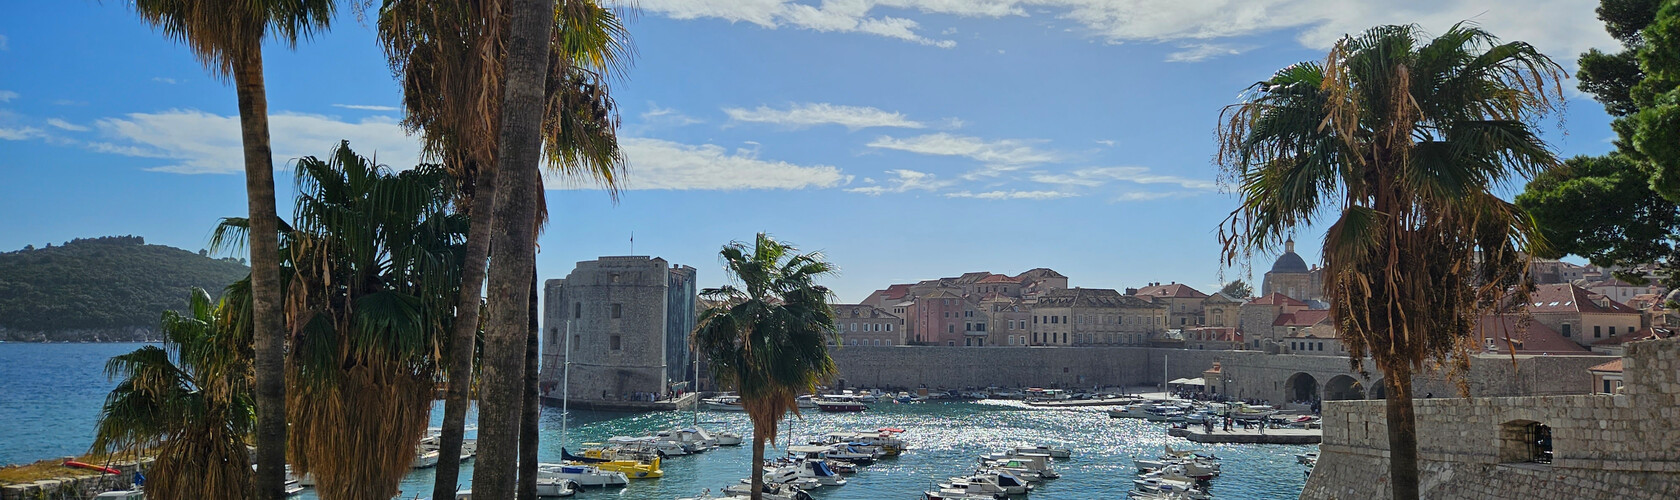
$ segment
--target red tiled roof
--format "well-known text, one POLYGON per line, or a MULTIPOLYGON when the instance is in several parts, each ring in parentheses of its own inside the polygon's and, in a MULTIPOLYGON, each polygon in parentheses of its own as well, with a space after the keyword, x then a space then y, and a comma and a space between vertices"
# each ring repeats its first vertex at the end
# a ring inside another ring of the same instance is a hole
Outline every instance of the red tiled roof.
POLYGON ((993 274, 978 281, 978 283, 1016 283, 1020 281, 1009 276, 1001 274, 993 274))
POLYGON ((1546 326, 1536 321, 1528 320, 1525 326, 1521 318, 1507 315, 1483 315, 1478 321, 1476 332, 1478 339, 1483 345, 1492 340, 1500 353, 1511 353, 1511 344, 1515 344, 1517 354, 1573 354, 1586 353, 1590 351, 1546 326), (1526 327, 1519 330, 1519 326, 1526 327))
POLYGON ((1591 367, 1587 370, 1595 372, 1605 372, 1622 373, 1624 370, 1622 357, 1612 361, 1591 367))
POLYGON ((1571 284, 1539 285, 1531 295, 1528 305, 1529 311, 1534 313, 1557 312, 1608 313, 1637 314, 1637 310, 1601 295, 1571 284))
POLYGON ((1141 296, 1176 298, 1206 298, 1208 295, 1184 284, 1179 284, 1176 283, 1172 284, 1148 286, 1138 289, 1136 295, 1141 296))
POLYGON ((891 299, 899 299, 908 294, 912 285, 908 284, 895 284, 882 291, 884 297, 891 299))
POLYGON ((1327 320, 1329 316, 1329 310, 1322 310, 1302 310, 1287 314, 1280 314, 1274 322, 1272 326, 1295 326, 1299 327, 1316 325, 1327 320))
POLYGON ((1280 293, 1274 293, 1250 301, 1251 304, 1266 305, 1301 306, 1306 306, 1306 303, 1286 296, 1280 293))
POLYGON ((1602 346, 1611 346, 1633 341, 1672 338, 1676 336, 1676 330, 1672 328, 1663 326, 1655 326, 1641 329, 1633 333, 1619 336, 1614 336, 1593 342, 1593 345, 1602 346))

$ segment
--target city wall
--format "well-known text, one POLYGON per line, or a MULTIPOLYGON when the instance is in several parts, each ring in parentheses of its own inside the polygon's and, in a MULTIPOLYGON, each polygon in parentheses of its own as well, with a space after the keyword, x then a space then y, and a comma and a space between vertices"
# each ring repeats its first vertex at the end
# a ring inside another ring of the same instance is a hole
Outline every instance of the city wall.
MULTIPOLYGON (((1320 396, 1333 380, 1343 384, 1358 382, 1363 395, 1374 398, 1381 375, 1367 362, 1368 376, 1351 371, 1348 358, 1332 356, 1282 355, 1248 351, 1185 350, 1130 347, 1046 347, 844 346, 830 351, 847 387, 951 389, 1030 386, 1072 388, 1160 385, 1165 364, 1165 379, 1198 378, 1217 361, 1222 365, 1222 377, 1207 382, 1216 393, 1280 402, 1294 400, 1290 381, 1303 374, 1315 381, 1320 396)), ((1468 380, 1472 396, 1499 396, 1586 393, 1591 391, 1591 377, 1586 368, 1613 359, 1606 356, 1479 356, 1473 360, 1468 380)), ((1456 386, 1441 373, 1419 376, 1415 385, 1417 394, 1456 395, 1456 386)))
POLYGON ((121 462, 123 463, 101 464, 118 470, 121 474, 79 475, 90 472, 83 470, 68 471, 65 477, 45 479, 29 483, 0 485, 0 500, 81 500, 89 498, 106 491, 125 488, 132 484, 136 472, 140 470, 140 464, 133 462, 121 462))
MULTIPOLYGON (((1623 394, 1414 400, 1418 441, 1421 497, 1448 499, 1520 498, 1527 499, 1680 499, 1680 340, 1629 343, 1625 365, 1623 394), (1534 423, 1548 427, 1551 437, 1550 463, 1536 463, 1534 423)), ((1312 500, 1389 498, 1387 429, 1383 401, 1335 401, 1324 405, 1324 436, 1320 459, 1300 498, 1312 500)))

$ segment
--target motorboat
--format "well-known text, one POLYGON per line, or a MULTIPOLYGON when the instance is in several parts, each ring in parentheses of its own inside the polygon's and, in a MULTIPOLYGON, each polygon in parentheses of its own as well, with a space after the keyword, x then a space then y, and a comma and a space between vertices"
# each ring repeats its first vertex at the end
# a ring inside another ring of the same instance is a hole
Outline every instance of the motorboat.
POLYGON ((1182 411, 1176 407, 1166 406, 1165 405, 1152 407, 1146 410, 1145 419, 1152 422, 1184 422, 1184 415, 1182 411))
POLYGON ((1141 404, 1128 405, 1122 408, 1108 410, 1109 417, 1114 418, 1147 418, 1149 405, 1141 404))
POLYGON ((536 487, 535 492, 538 497, 569 497, 574 495, 582 487, 577 483, 568 479, 564 479, 552 477, 539 477, 536 481, 536 487))
POLYGON ((926 491, 923 496, 923 500, 1003 500, 1008 498, 1008 495, 1000 494, 973 493, 960 489, 947 489, 943 488, 936 491, 926 491))
POLYGON ((703 399, 702 404, 706 409, 710 410, 736 412, 744 412, 745 410, 740 400, 740 396, 726 395, 703 399))
POLYGON ((292 496, 301 494, 305 488, 301 485, 297 479, 288 478, 283 484, 283 489, 285 496, 292 496))
POLYGON ((854 448, 847 443, 838 443, 827 445, 805 445, 788 447, 789 454, 799 459, 806 460, 832 460, 841 461, 857 465, 867 465, 874 462, 876 456, 871 453, 862 452, 854 448))
MULTIPOLYGON (((797 487, 785 484, 773 484, 766 481, 761 490, 761 497, 765 500, 811 500, 811 496, 803 490, 797 487)), ((751 484, 737 484, 724 487, 723 492, 730 497, 751 497, 751 484)))
POLYGON ((1299 464, 1306 465, 1314 465, 1319 457, 1319 452, 1310 452, 1302 454, 1297 454, 1296 457, 1299 464))
POLYGON ((1139 491, 1151 493, 1160 493, 1179 494, 1183 497, 1198 500, 1205 500, 1210 497, 1192 481, 1153 476, 1147 476, 1134 480, 1134 483, 1139 491))
POLYGON ((700 453, 716 447, 710 436, 697 429, 679 429, 658 432, 654 435, 658 440, 673 441, 679 445, 688 453, 700 453))
POLYGON ((689 450, 681 443, 676 440, 654 436, 631 437, 627 436, 615 436, 607 439, 610 446, 625 448, 641 448, 657 451, 659 455, 668 456, 682 456, 690 454, 689 450))
POLYGON ((439 459, 439 451, 434 449, 417 453, 411 463, 412 468, 418 469, 435 467, 439 459))
POLYGON ((990 460, 982 463, 986 466, 1003 469, 1030 481, 1060 478, 1060 474, 1050 467, 1048 457, 1044 455, 1025 454, 1012 456, 999 460, 990 460), (1037 476, 1037 480, 1028 476, 1037 476))
POLYGON ((1019 446, 1005 451, 1011 455, 1024 454, 1040 454, 1049 456, 1053 458, 1067 459, 1071 457, 1071 450, 1067 448, 1063 448, 1044 445, 1032 445, 1028 446, 1019 446))
POLYGON ((817 407, 812 395, 802 395, 795 398, 797 407, 803 409, 811 409, 817 407))
POLYGON ((1030 483, 1005 471, 981 471, 966 477, 953 477, 949 483, 940 483, 940 488, 962 489, 972 492, 1013 495, 1027 494, 1033 487, 1030 483))
POLYGON ((867 404, 857 400, 842 399, 838 400, 822 399, 814 401, 818 409, 825 412, 861 412, 867 409, 867 404))
POLYGON ((871 432, 835 432, 825 435, 825 444, 844 443, 853 443, 878 449, 883 457, 897 456, 909 448, 907 443, 895 435, 903 429, 889 428, 881 428, 871 432))
POLYGON ((136 486, 131 489, 109 491, 101 493, 93 497, 96 500, 145 500, 145 495, 143 490, 136 486))
POLYGON ((791 464, 766 471, 764 476, 766 482, 784 483, 801 479, 808 479, 813 480, 823 486, 844 486, 848 481, 828 467, 824 460, 809 460, 801 459, 795 461, 791 464))
POLYGON ((661 459, 657 456, 646 462, 639 460, 615 460, 572 455, 563 448, 562 457, 566 463, 594 466, 604 471, 622 472, 630 479, 649 479, 662 477, 661 459))
POLYGON ((571 464, 538 463, 538 479, 546 477, 570 480, 583 487, 623 486, 628 484, 628 478, 625 473, 613 471, 605 471, 591 465, 571 464))

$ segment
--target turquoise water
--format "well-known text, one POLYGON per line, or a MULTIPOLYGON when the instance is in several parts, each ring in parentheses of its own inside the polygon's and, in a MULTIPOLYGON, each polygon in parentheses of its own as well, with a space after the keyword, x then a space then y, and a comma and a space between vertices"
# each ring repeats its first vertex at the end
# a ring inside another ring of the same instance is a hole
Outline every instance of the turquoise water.
MULTIPOLYGON (((863 468, 846 486, 821 488, 812 496, 828 500, 894 498, 913 499, 935 482, 973 470, 977 455, 1015 444, 1042 443, 1073 447, 1075 458, 1054 463, 1062 478, 1044 483, 1030 497, 1041 500, 1123 498, 1135 476, 1134 457, 1157 457, 1166 443, 1180 449, 1193 447, 1185 439, 1167 437, 1164 425, 1131 419, 1110 419, 1101 408, 1038 410, 1014 402, 973 402, 897 404, 881 403, 862 414, 808 412, 785 429, 796 443, 831 431, 900 427, 912 449, 904 455, 863 468)), ((87 448, 100 401, 110 385, 99 371, 105 357, 133 349, 137 344, 7 344, 0 344, 0 420, 13 426, 0 442, 0 462, 23 462, 78 453, 87 448)), ((1194 447, 1223 457, 1223 475, 1212 482, 1211 494, 1220 499, 1273 499, 1297 497, 1302 488, 1304 466, 1297 465, 1293 455, 1317 449, 1313 446, 1261 445, 1212 445, 1194 447)), ((664 461, 665 478, 635 481, 627 488, 587 491, 574 498, 668 499, 699 494, 704 487, 715 492, 747 475, 751 451, 749 446, 723 448, 664 461)), ((626 414, 573 411, 570 427, 570 448, 616 435, 636 435, 693 422, 693 412, 626 414)), ((561 444, 559 408, 544 408, 540 456, 545 460, 557 460, 561 444)), ((743 414, 701 411, 698 418, 706 429, 751 434, 743 414)), ((434 472, 426 469, 413 472, 402 484, 403 498, 429 497, 434 472)), ((471 462, 462 467, 463 487, 471 478, 471 462)), ((441 420, 441 404, 434 410, 434 426, 441 420)), ((476 429, 476 420, 469 416, 469 429, 476 429)), ((767 457, 783 453, 771 448, 767 457)), ((786 444, 786 433, 777 443, 786 444)))

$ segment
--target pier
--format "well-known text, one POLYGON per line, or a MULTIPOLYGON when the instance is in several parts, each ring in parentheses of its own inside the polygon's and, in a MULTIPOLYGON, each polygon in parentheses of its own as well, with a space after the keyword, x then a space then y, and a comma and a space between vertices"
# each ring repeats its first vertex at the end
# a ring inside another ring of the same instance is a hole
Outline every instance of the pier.
POLYGON ((1217 426, 1211 434, 1199 427, 1193 426, 1185 429, 1169 428, 1169 435, 1176 437, 1183 437, 1193 442, 1200 443, 1272 444, 1319 444, 1323 437, 1322 429, 1269 428, 1263 433, 1256 429, 1244 429, 1236 428, 1226 431, 1217 426))

